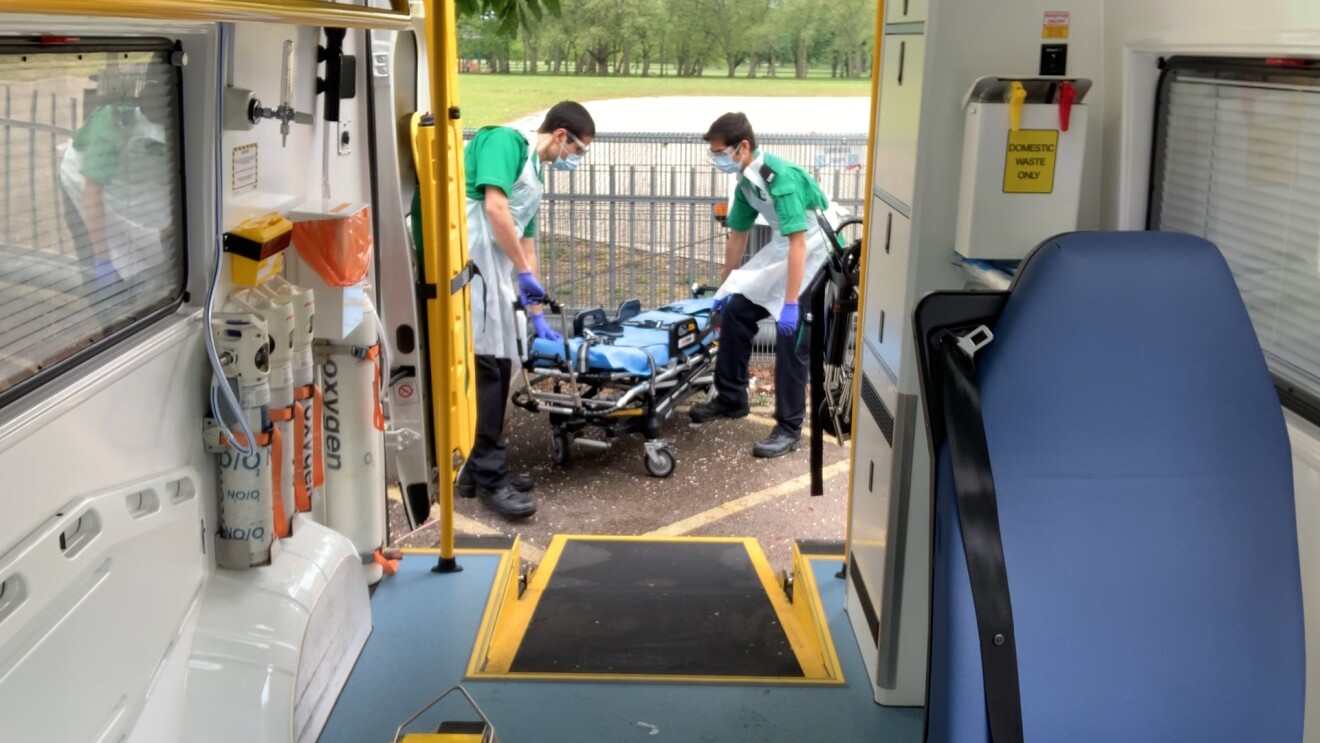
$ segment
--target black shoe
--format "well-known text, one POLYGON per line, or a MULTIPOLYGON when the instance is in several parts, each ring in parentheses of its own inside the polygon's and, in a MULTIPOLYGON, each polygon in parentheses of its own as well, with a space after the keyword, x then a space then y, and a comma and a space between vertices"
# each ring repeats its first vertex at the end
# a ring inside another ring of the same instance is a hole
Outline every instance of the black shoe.
POLYGON ((773 458, 785 455, 800 448, 801 436, 789 434, 776 429, 766 438, 754 445, 753 450, 753 455, 762 458, 773 458))
POLYGON ((721 418, 737 419, 747 416, 750 411, 749 407, 745 404, 741 406, 728 402, 723 397, 718 396, 706 402, 692 407, 689 412, 690 419, 694 423, 702 423, 721 418))
MULTIPOLYGON (((510 476, 509 481, 509 486, 521 493, 529 492, 535 488, 535 482, 529 473, 518 473, 510 476)), ((469 498, 477 497, 477 489, 475 485, 469 481, 463 481, 460 477, 460 480, 456 487, 456 492, 460 497, 469 498)))
POLYGON ((537 509, 536 504, 529 497, 510 486, 505 486, 493 491, 485 490, 480 490, 480 498, 486 507, 510 520, 522 519, 533 515, 537 509))

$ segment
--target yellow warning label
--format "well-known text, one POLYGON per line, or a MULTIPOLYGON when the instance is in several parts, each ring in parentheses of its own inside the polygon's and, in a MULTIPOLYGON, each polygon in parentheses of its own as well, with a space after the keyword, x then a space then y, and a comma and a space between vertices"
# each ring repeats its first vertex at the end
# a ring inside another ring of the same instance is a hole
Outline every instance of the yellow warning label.
POLYGON ((1045 194, 1052 193, 1055 168, 1057 156, 1058 130, 1028 130, 1008 131, 1003 186, 1003 193, 1030 193, 1045 194))
POLYGON ((1070 11, 1045 11, 1043 15, 1042 38, 1049 39, 1067 39, 1069 35, 1070 11))

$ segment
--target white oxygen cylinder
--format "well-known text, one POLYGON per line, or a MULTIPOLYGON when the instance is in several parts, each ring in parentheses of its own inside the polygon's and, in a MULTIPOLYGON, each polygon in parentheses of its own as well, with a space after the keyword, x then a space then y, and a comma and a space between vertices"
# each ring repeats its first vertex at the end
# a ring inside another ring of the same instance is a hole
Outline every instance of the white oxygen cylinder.
POLYGON ((300 478, 295 483, 296 510, 303 511, 310 510, 320 523, 324 523, 323 483, 324 475, 322 452, 323 443, 322 426, 321 393, 316 378, 316 366, 313 353, 315 303, 313 290, 295 285, 276 275, 262 286, 268 292, 291 305, 294 316, 292 343, 292 369, 294 396, 303 423, 298 428, 302 435, 288 446, 299 459, 295 468, 295 476, 300 478))
POLYGON ((294 432, 294 383, 292 369, 292 337, 295 320, 292 304, 258 288, 237 291, 231 296, 231 300, 264 318, 269 336, 270 360, 269 388, 270 392, 270 420, 278 430, 282 444, 278 470, 279 474, 278 488, 275 494, 286 520, 291 519, 295 511, 294 475, 295 471, 294 432))
MULTIPOLYGON (((374 567, 373 553, 383 546, 385 537, 385 495, 383 421, 379 395, 382 373, 379 342, 376 323, 364 320, 341 343, 325 343, 322 347, 321 376, 322 380, 326 519, 326 525, 349 538, 369 568, 374 567)), ((370 318, 375 310, 369 298, 364 297, 364 317, 370 318)), ((379 579, 378 567, 373 577, 379 579)))
POLYGON ((208 419, 206 440, 218 455, 220 487, 219 528, 215 541, 217 566, 240 570, 269 563, 275 528, 273 504, 274 468, 272 453, 275 434, 268 417, 270 399, 268 338, 264 321, 259 315, 247 313, 215 313, 213 317, 211 330, 227 383, 234 387, 244 416, 257 441, 242 441, 242 430, 229 411, 212 410, 214 415, 221 415, 228 422, 231 434, 253 453, 244 454, 229 443, 214 419, 208 419))

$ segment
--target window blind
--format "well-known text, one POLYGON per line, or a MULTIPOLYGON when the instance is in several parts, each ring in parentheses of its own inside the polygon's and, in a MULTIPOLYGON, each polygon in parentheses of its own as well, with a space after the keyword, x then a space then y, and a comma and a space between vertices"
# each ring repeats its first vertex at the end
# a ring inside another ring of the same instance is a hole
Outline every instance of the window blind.
POLYGON ((0 397, 83 356, 172 306, 181 296, 184 279, 180 86, 168 42, 136 41, 0 51, 0 262, 0 397))
POLYGON ((1161 86, 1149 225, 1152 229, 1178 231, 1202 236, 1218 246, 1231 268, 1272 372, 1291 387, 1320 399, 1320 79, 1304 71, 1249 63, 1189 63, 1168 68, 1161 86))

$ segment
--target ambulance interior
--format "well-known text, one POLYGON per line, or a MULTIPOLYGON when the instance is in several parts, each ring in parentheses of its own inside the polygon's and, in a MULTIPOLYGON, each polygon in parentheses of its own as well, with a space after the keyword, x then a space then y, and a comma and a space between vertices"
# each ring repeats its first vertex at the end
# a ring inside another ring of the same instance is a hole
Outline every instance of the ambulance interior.
POLYGON ((381 741, 872 740, 887 741, 1320 740, 1320 334, 1320 122, 1320 5, 1306 0, 1062 0, 881 0, 875 19, 875 61, 854 359, 848 537, 838 544, 797 544, 791 585, 773 575, 752 539, 644 540, 626 535, 559 536, 534 572, 521 572, 518 536, 454 539, 452 518, 437 549, 393 558, 385 533, 386 486, 444 514, 473 432, 461 155, 463 126, 454 3, 446 0, 126 0, 115 2, 0 0, 0 83, 5 83, 0 288, 0 716, 8 738, 68 741, 381 741), (96 169, 114 167, 128 180, 101 188, 96 169))

